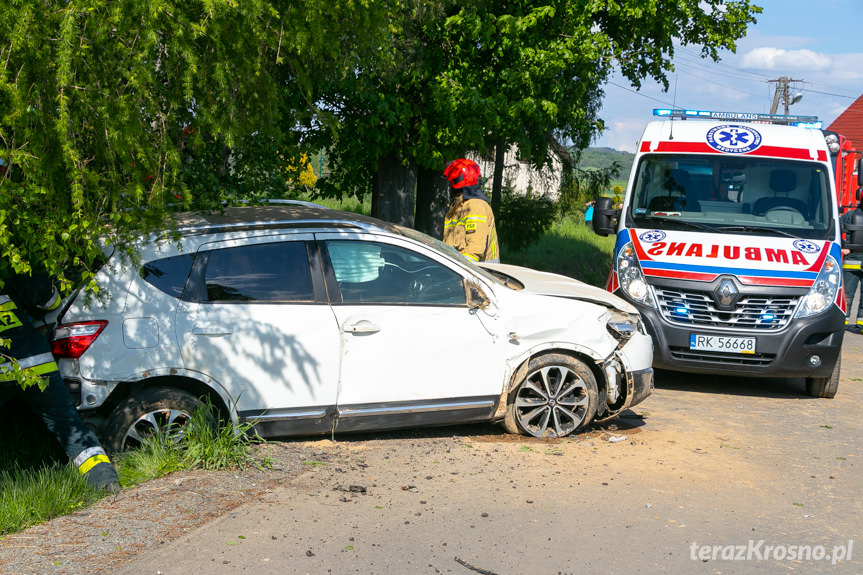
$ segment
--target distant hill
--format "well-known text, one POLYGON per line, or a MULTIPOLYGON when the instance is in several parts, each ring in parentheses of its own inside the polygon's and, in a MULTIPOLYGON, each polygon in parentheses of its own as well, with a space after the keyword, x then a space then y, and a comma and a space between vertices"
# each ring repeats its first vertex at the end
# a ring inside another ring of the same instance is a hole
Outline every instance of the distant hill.
POLYGON ((624 180, 628 178, 634 159, 634 154, 627 152, 620 151, 605 147, 599 148, 589 148, 582 151, 578 167, 582 169, 593 168, 607 168, 615 161, 620 162, 620 173, 619 178, 624 180))

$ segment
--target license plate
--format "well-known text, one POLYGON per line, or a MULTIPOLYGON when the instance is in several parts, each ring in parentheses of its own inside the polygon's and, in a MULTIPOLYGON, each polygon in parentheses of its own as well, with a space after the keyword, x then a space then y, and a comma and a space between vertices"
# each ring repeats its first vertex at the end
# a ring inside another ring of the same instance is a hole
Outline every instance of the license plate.
POLYGON ((756 349, 756 338, 752 337, 733 337, 698 334, 690 334, 690 350, 724 352, 748 354, 754 354, 756 349))

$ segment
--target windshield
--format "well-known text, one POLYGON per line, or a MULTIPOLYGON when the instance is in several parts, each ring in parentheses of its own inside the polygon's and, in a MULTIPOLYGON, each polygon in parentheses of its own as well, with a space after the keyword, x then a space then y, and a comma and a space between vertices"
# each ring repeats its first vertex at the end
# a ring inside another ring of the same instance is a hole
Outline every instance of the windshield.
POLYGON ((766 158, 693 155, 645 155, 639 163, 627 215, 634 227, 702 231, 718 233, 766 233, 812 239, 829 239, 833 234, 832 198, 827 169, 822 163, 766 158))

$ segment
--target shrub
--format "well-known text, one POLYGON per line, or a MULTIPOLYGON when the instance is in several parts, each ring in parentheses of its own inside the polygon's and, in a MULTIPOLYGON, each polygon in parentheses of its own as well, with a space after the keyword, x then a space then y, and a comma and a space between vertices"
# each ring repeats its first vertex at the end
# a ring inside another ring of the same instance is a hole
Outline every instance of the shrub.
POLYGON ((505 188, 502 194, 498 225, 497 230, 500 243, 508 249, 517 251, 536 242, 554 221, 557 211, 556 203, 546 196, 534 193, 530 188, 525 194, 516 194, 509 188, 505 188))

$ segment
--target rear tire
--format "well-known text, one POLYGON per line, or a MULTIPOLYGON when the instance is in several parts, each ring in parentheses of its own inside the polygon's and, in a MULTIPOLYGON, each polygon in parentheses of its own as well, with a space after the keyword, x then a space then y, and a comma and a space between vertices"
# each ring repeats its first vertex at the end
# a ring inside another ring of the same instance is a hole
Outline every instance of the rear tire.
POLYGON ((195 411, 203 402, 189 393, 179 389, 170 387, 147 388, 124 399, 112 412, 106 423, 103 434, 103 446, 110 454, 134 449, 141 446, 151 437, 160 433, 177 433, 177 439, 182 440, 182 428, 190 422, 195 411))
POLYGON ((808 396, 819 398, 834 398, 838 390, 841 366, 841 357, 839 357, 830 376, 819 378, 806 378, 806 392, 808 396))

